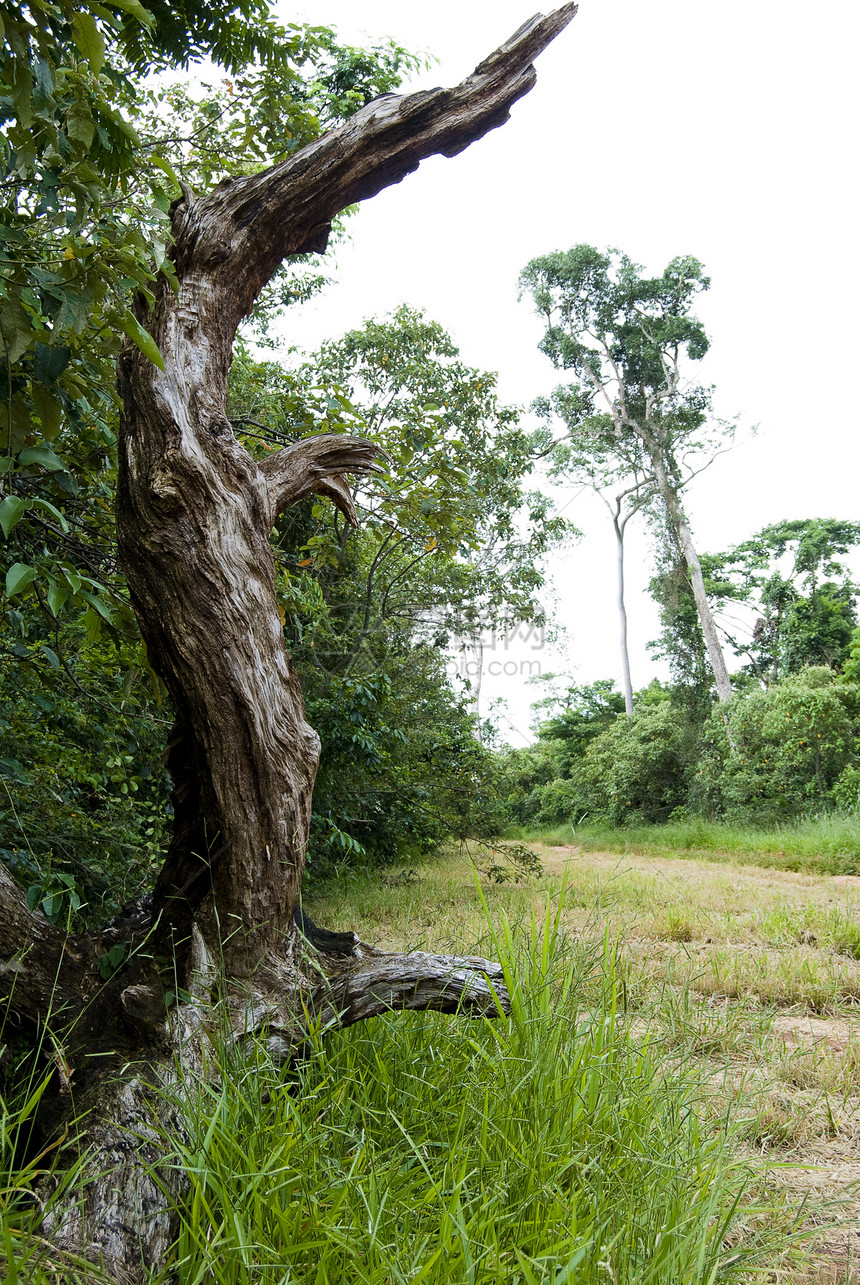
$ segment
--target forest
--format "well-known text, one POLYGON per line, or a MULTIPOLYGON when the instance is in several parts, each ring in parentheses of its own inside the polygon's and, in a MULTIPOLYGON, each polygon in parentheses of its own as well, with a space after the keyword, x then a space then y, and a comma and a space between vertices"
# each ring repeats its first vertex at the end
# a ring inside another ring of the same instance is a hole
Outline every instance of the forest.
POLYGON ((813 1166, 856 1140, 860 1061, 850 1019, 860 991, 860 639, 854 575, 860 526, 851 514, 789 513, 720 550, 698 547, 692 484, 736 439, 699 370, 712 344, 700 311, 712 282, 702 261, 681 252, 654 274, 620 250, 576 240, 521 262, 519 306, 533 312, 556 386, 517 407, 426 310, 407 303, 303 350, 283 348, 284 319, 325 292, 355 209, 435 156, 453 157, 501 126, 524 94, 540 94, 539 55, 576 35, 575 3, 529 20, 454 89, 407 91, 424 58, 392 39, 354 48, 329 27, 281 21, 265 0, 81 0, 3 2, 0 504, 3 558, 0 651, 0 1263, 9 1282, 553 1282, 849 1281, 856 1209, 847 1179, 808 1199, 755 1157, 813 1166), (600 497, 615 539, 618 655, 593 682, 545 673, 534 685, 533 742, 513 748, 448 663, 464 642, 552 624, 544 591, 558 552, 581 537, 575 504, 560 511, 559 485, 600 497), (664 677, 634 690, 629 652, 628 529, 647 530, 660 629, 649 650, 664 677), (799 1013, 818 1037, 802 1044, 787 1015, 799 1013))

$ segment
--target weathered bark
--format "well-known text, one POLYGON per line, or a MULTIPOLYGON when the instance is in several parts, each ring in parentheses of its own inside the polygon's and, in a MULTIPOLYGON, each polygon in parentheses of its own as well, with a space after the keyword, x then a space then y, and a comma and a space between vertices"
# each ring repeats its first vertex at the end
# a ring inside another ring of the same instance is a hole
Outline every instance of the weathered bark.
POLYGON ((304 720, 300 690, 287 655, 275 595, 268 535, 279 511, 309 491, 322 491, 353 516, 343 473, 372 469, 373 446, 348 439, 299 443, 258 465, 235 439, 225 414, 227 376, 236 328, 285 254, 324 247, 331 220, 342 208, 400 180, 433 152, 452 156, 507 118, 510 107, 535 81, 531 59, 570 21, 576 6, 569 3, 549 16, 534 18, 455 89, 381 98, 285 163, 254 177, 226 180, 204 198, 184 196, 173 211, 177 292, 162 281, 155 306, 139 316, 162 352, 163 372, 129 345, 119 365, 123 404, 118 509, 120 554, 151 660, 169 688, 178 716, 168 762, 175 781, 176 833, 156 894, 160 940, 186 941, 192 915, 210 948, 224 951, 230 972, 249 975, 289 926, 301 879, 319 742, 304 720))
POLYGON ((372 443, 340 436, 306 438, 258 463, 235 439, 225 413, 227 378, 236 328, 281 260, 288 254, 324 248, 332 218, 343 208, 400 180, 434 152, 452 156, 506 119, 511 105, 535 83, 531 61, 574 16, 572 2, 546 17, 534 17, 456 89, 380 98, 284 164, 257 175, 225 181, 205 197, 185 193, 173 210, 175 288, 161 278, 152 308, 138 299, 137 317, 159 346, 162 368, 127 344, 118 365, 122 401, 117 519, 120 556, 151 663, 169 688, 177 716, 166 757, 174 785, 175 831, 156 889, 97 937, 71 940, 29 911, 20 893, 0 869, 0 982, 25 1020, 53 1020, 61 1056, 53 1116, 60 1117, 74 1090, 74 1111, 87 1119, 88 1181, 76 1202, 51 1213, 44 1226, 56 1245, 101 1260, 116 1280, 141 1280, 148 1267, 162 1266, 175 1230, 171 1204, 182 1192, 175 1171, 161 1172, 161 1135, 182 1129, 177 1096, 193 1077, 218 1074, 208 1031, 217 1025, 237 1042, 259 1034, 279 1060, 294 1058, 304 1045, 306 1019, 342 1026, 391 1009, 426 1008, 484 1016, 508 1005, 498 965, 481 959, 383 954, 348 934, 319 931, 297 909, 320 741, 305 720, 301 690, 284 643, 268 536, 279 513, 311 492, 330 497, 354 523, 357 515, 345 474, 366 474, 375 467, 372 443), (117 941, 128 945, 128 963, 109 983, 99 978, 98 958, 117 941))

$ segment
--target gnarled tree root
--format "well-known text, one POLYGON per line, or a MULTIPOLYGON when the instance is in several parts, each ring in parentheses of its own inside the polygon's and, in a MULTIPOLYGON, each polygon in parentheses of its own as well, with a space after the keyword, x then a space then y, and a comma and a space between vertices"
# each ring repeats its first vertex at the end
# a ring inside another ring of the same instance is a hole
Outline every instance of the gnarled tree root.
MULTIPOLYGON (((510 1009, 500 965, 484 959, 420 953, 392 954, 374 949, 351 934, 329 934, 304 919, 305 930, 337 953, 322 954, 306 940, 302 945, 303 967, 280 992, 244 986, 226 996, 220 1012, 197 1000, 179 1005, 150 1026, 151 1055, 134 1066, 110 1069, 93 1082, 77 1108, 85 1112, 87 1151, 83 1179, 71 1200, 49 1207, 42 1232, 59 1251, 84 1256, 123 1285, 141 1285, 151 1268, 165 1265, 178 1231, 180 1207, 186 1185, 180 1165, 166 1153, 167 1139, 184 1139, 184 1111, 192 1109, 202 1079, 216 1082, 223 1072, 224 1015, 228 1017, 228 1038, 238 1042, 254 1037, 262 1039, 274 1061, 288 1067, 307 1048, 307 1031, 297 1024, 295 1014, 302 1011, 318 1031, 329 1032, 387 1012, 429 1009, 472 1017, 493 1017, 510 1009), (303 1006, 296 1005, 297 991, 302 994, 303 1006)), ((286 958, 273 959, 266 977, 285 975, 286 958)))

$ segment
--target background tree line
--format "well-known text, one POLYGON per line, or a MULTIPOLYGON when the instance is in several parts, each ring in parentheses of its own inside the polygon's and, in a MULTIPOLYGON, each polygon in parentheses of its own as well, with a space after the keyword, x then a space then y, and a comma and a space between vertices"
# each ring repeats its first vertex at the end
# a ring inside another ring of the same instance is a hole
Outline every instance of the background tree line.
POLYGON ((603 497, 613 522, 618 552, 618 594, 622 692, 607 680, 584 686, 556 682, 551 695, 540 702, 537 746, 507 754, 506 812, 520 826, 664 821, 693 813, 748 822, 788 819, 834 807, 854 809, 858 804, 860 741, 857 672, 860 644, 854 583, 844 559, 860 544, 860 523, 832 518, 785 520, 768 527, 721 554, 698 554, 683 496, 690 482, 733 442, 736 427, 712 416, 713 392, 687 373, 708 352, 708 336, 692 310, 695 299, 710 283, 699 262, 689 257, 676 258, 654 279, 622 253, 581 245, 531 261, 520 281, 547 326, 540 346, 556 367, 574 377, 534 405, 547 427, 537 436, 551 475, 589 487, 603 497), (650 648, 671 667, 672 684, 653 682, 636 696, 630 680, 624 588, 624 538, 628 523, 641 513, 650 523, 657 565, 650 589, 660 608, 661 634, 650 648), (729 648, 742 664, 731 677, 724 656, 729 648))
MULTIPOLYGON (((519 826, 658 823, 697 815, 747 824, 789 821, 837 809, 855 813, 860 805, 860 629, 856 625, 853 584, 841 567, 828 560, 830 574, 840 576, 823 584, 809 576, 806 594, 795 588, 777 629, 775 614, 756 616, 751 643, 737 643, 738 656, 754 655, 734 678, 735 693, 726 704, 714 704, 708 674, 689 619, 693 606, 685 599, 686 581, 664 572, 654 582, 665 626, 658 647, 672 665, 676 681, 665 685, 656 680, 636 695, 634 713, 627 716, 623 697, 610 679, 582 686, 547 675, 550 693, 538 703, 537 742, 532 748, 508 751, 502 758, 507 815, 519 826), (766 648, 768 682, 762 682, 761 652, 766 648)), ((754 546, 757 560, 772 540, 780 546, 789 528, 802 548, 805 536, 822 537, 822 530, 851 531, 851 544, 860 542, 860 527, 851 524, 810 521, 780 524, 740 547, 743 561, 754 546)), ((715 604, 724 604, 733 587, 728 576, 739 554, 735 551, 703 560, 715 604)), ((763 583, 785 585, 791 579, 777 570, 763 583)))

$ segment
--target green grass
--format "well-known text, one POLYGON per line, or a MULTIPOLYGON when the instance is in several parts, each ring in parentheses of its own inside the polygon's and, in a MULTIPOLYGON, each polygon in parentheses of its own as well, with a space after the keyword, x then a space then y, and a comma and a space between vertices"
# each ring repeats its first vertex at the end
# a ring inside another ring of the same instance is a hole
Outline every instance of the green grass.
POLYGON ((111 1285, 107 1275, 76 1256, 58 1252, 40 1236, 39 1227, 43 1215, 51 1205, 67 1197, 79 1179, 81 1164, 79 1159, 68 1164, 68 1155, 62 1150, 65 1139, 36 1155, 32 1154, 32 1132, 35 1112, 51 1077, 49 1073, 38 1082, 28 1078, 10 1100, 0 1096, 0 1279, 4 1285, 111 1285))
POLYGON ((657 825, 644 824, 619 827, 594 825, 577 827, 575 833, 569 825, 538 832, 517 832, 517 837, 546 844, 571 845, 590 851, 608 850, 652 856, 695 857, 702 859, 754 864, 786 870, 830 875, 841 874, 860 874, 860 816, 834 814, 814 819, 765 827, 747 826, 698 818, 657 825))
POLYGON ((751 1172, 732 1158, 734 1128, 705 1108, 703 1085, 687 1064, 666 1065, 665 1047, 633 1035, 620 1010, 623 993, 612 943, 575 943, 548 912, 545 920, 516 935, 504 918, 494 936, 513 996, 512 1017, 477 1021, 429 1014, 391 1015, 327 1037, 285 1087, 258 1046, 250 1061, 233 1062, 219 1087, 202 1087, 188 1120, 189 1142, 174 1154, 192 1184, 184 1204, 174 1280, 183 1285, 214 1281, 221 1285, 337 1285, 346 1281, 372 1285, 535 1285, 539 1283, 667 1285, 746 1279, 750 1268, 783 1264, 795 1237, 790 1215, 750 1199, 751 1172))
MULTIPOLYGON (((186 1112, 186 1140, 164 1137, 164 1156, 188 1177, 170 1285, 412 1285, 597 1285, 693 1285, 761 1280, 774 1271, 785 1284, 816 1281, 802 1249, 823 1209, 806 1218, 802 1186, 775 1191, 754 1155, 799 1165, 828 1163, 797 1148, 826 1145, 855 1128, 860 1057, 853 1041, 840 1051, 815 1034, 804 1045, 785 1045, 771 1026, 780 1012, 837 1013, 860 995, 852 892, 758 868, 662 863, 545 851, 546 872, 528 884, 479 885, 455 852, 423 865, 409 884, 354 874, 317 893, 310 912, 327 926, 357 926, 362 936, 387 946, 472 951, 501 959, 513 998, 512 1016, 491 1021, 428 1014, 392 1015, 340 1032, 310 1033, 312 1054, 287 1077, 270 1063, 264 1043, 224 1052, 221 1081, 195 1083, 186 1112)), ((0 1203, 0 1275, 27 1285, 68 1285, 84 1276, 40 1241, 33 1182, 59 1151, 25 1166, 14 1136, 30 1126, 33 1085, 6 1112, 0 1203)))

